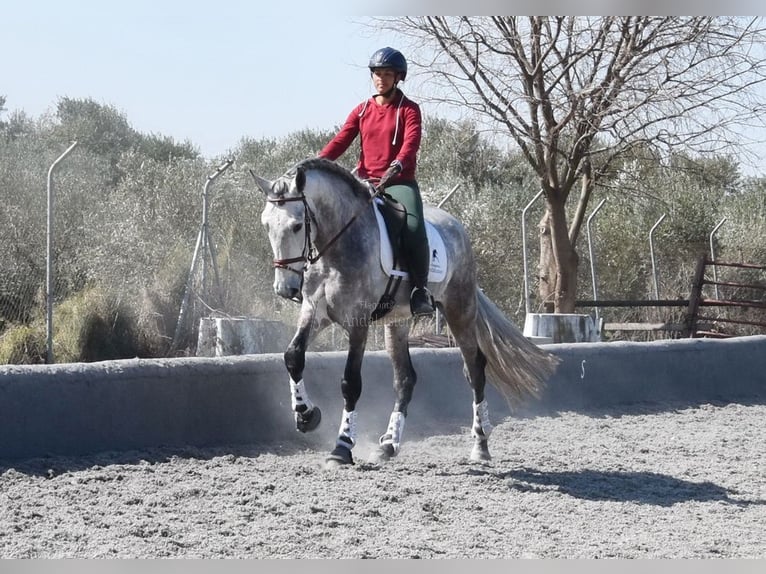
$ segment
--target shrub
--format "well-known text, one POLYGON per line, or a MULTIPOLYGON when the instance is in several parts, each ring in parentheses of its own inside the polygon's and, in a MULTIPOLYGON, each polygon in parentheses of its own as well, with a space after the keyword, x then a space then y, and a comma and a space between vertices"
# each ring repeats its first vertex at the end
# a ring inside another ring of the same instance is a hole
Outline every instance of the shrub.
POLYGON ((105 292, 98 288, 90 287, 69 298, 57 306, 54 316, 54 357, 56 362, 88 362, 113 359, 123 359, 147 355, 145 342, 137 327, 136 319, 130 307, 114 296, 105 292))
POLYGON ((10 325, 0 337, 0 364, 45 364, 47 352, 47 346, 45 326, 38 322, 33 324, 10 325))

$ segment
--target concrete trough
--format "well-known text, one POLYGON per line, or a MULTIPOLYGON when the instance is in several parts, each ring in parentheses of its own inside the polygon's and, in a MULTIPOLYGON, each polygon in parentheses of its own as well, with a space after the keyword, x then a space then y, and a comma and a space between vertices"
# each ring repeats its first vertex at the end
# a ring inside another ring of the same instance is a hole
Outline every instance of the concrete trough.
MULTIPOLYGON (((342 403, 339 387, 345 360, 345 353, 308 353, 305 376, 311 399, 323 409, 323 422, 318 431, 305 436, 294 430, 286 372, 280 354, 145 360, 141 359, 54 365, 0 366, 0 460, 10 460, 55 455, 82 455, 105 451, 124 451, 158 447, 218 446, 240 444, 281 445, 328 449, 339 426, 342 403)), ((543 346, 563 360, 540 399, 529 401, 519 413, 511 413, 494 388, 488 392, 491 416, 496 422, 512 414, 523 416, 569 410, 610 409, 638 403, 682 402, 691 405, 708 402, 759 401, 766 399, 766 335, 722 340, 692 339, 640 343, 624 342, 556 344, 543 346)), ((419 377, 406 426, 406 438, 459 431, 469 426, 471 418, 471 392, 462 375, 462 362, 457 349, 412 349, 413 361, 419 377)), ((367 353, 363 366, 364 388, 358 408, 361 435, 373 441, 384 431, 394 400, 389 359, 384 352, 367 353)))

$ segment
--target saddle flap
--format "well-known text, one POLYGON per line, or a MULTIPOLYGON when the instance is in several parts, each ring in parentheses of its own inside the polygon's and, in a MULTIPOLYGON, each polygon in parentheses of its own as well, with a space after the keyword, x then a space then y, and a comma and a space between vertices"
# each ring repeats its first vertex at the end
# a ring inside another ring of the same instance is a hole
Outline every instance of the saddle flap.
MULTIPOLYGON (((446 278, 448 264, 446 247, 438 229, 427 220, 425 224, 430 254, 429 283, 439 283, 446 278)), ((404 271, 394 268, 395 255, 389 233, 389 224, 381 212, 383 201, 376 198, 374 202, 375 208, 374 210, 379 229, 381 249, 380 258, 382 270, 389 276, 395 275, 408 278, 408 274, 404 271)), ((403 218, 397 229, 395 216, 391 221, 390 227, 397 233, 396 252, 398 254, 401 227, 404 223, 403 218)))

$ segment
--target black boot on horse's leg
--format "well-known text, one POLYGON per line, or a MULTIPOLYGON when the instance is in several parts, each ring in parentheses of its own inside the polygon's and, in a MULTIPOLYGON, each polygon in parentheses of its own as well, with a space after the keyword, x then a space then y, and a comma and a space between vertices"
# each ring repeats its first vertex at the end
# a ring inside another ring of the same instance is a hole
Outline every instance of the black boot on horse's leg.
POLYGON ((285 363, 290 376, 291 407, 294 412, 297 430, 303 433, 315 430, 321 422, 321 410, 313 404, 308 396, 302 376, 305 364, 305 349, 307 337, 307 332, 300 331, 291 343, 284 356, 285 363))

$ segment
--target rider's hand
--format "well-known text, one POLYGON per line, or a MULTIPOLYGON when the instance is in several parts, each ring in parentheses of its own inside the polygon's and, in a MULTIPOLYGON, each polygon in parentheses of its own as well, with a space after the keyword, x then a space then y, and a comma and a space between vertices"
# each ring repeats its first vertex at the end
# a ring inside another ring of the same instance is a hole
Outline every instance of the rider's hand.
POLYGON ((383 188, 386 186, 389 180, 397 176, 402 170, 402 163, 398 160, 394 160, 390 165, 388 169, 380 180, 378 187, 383 188))

